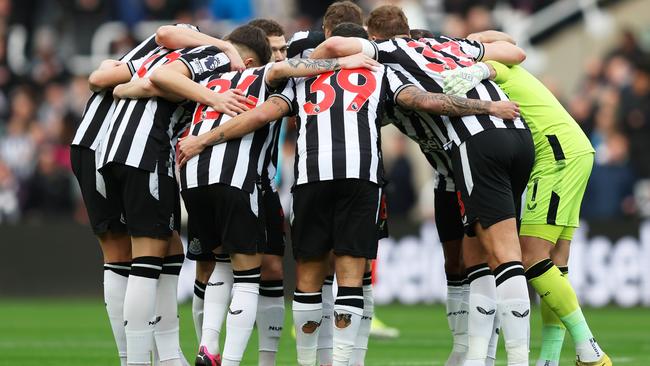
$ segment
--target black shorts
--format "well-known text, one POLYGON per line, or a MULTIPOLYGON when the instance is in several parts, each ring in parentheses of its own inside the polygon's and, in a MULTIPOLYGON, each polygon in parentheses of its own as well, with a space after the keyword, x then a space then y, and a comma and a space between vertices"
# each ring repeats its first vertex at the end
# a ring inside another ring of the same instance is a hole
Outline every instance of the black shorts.
POLYGON ((264 254, 283 256, 285 247, 285 218, 283 209, 280 200, 279 194, 268 187, 268 189, 263 189, 262 194, 262 203, 264 208, 266 228, 267 248, 264 254))
POLYGON ((439 235, 440 241, 443 243, 462 239, 464 235, 464 228, 459 206, 459 200, 457 192, 449 192, 441 190, 435 190, 434 201, 436 227, 439 235))
POLYGON ((260 195, 257 190, 253 193, 249 193, 240 189, 223 184, 213 184, 184 190, 181 192, 188 214, 188 236, 189 244, 188 253, 194 252, 194 258, 206 258, 198 260, 211 260, 210 253, 218 247, 222 246, 224 255, 236 253, 247 254, 264 253, 266 249, 266 243, 263 211, 260 210, 259 199, 260 195))
POLYGON ((119 164, 113 163, 103 168, 102 172, 105 178, 108 197, 118 205, 124 214, 127 229, 130 235, 136 237, 146 237, 162 239, 170 238, 173 230, 177 229, 179 220, 175 211, 179 208, 176 202, 178 201, 177 186, 175 179, 167 175, 119 164))
POLYGON ((77 146, 72 146, 70 150, 70 158, 73 172, 79 184, 81 192, 86 208, 92 230, 96 235, 101 235, 108 232, 121 233, 126 233, 127 229, 124 222, 123 213, 115 200, 109 200, 106 191, 103 176, 96 170, 96 152, 85 147, 77 146))
POLYGON ((377 229, 380 200, 380 189, 378 185, 368 181, 353 179, 336 180, 310 183, 295 186, 293 193, 293 204, 291 230, 294 258, 307 259, 319 257, 333 250, 335 254, 374 259, 377 253, 378 235, 377 229))
POLYGON ((534 146, 530 130, 512 129, 490 129, 471 137, 459 146, 454 146, 451 156, 456 187, 460 194, 460 209, 466 231, 469 236, 474 236, 477 221, 484 228, 510 218, 519 218, 522 194, 527 184, 535 159, 534 146))

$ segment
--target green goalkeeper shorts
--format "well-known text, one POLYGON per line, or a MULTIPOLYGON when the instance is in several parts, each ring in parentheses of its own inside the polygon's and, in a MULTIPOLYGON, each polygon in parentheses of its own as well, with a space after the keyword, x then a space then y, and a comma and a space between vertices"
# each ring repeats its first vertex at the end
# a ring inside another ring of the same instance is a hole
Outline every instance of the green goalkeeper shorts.
POLYGON ((580 208, 592 168, 595 154, 586 154, 577 157, 545 163, 535 164, 527 187, 526 202, 523 212, 520 235, 542 238, 556 244, 558 239, 571 240, 574 231, 579 225, 580 208))

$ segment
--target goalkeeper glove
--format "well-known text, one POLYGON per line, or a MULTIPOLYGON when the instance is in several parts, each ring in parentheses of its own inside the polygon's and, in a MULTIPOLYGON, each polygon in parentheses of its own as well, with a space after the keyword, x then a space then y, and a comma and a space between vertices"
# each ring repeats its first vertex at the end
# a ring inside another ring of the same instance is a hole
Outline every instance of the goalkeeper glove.
POLYGON ((490 71, 487 65, 484 63, 479 62, 469 67, 459 67, 455 69, 442 72, 443 80, 443 92, 448 95, 463 96, 470 90, 476 87, 483 79, 488 79, 490 75, 490 71))

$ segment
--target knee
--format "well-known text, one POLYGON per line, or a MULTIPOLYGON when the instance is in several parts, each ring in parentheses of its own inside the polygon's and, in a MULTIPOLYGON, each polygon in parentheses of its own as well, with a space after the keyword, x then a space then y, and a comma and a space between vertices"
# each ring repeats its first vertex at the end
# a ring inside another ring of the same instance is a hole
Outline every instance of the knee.
POLYGON ((283 268, 282 257, 273 255, 264 255, 262 262, 261 275, 261 279, 265 281, 274 280, 283 280, 283 268))

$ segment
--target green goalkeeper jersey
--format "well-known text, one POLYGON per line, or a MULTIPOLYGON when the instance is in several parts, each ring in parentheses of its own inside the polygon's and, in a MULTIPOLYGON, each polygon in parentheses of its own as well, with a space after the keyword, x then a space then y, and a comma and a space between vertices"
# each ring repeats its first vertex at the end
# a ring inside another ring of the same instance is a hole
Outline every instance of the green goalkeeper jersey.
POLYGON ((496 69, 495 81, 508 96, 512 100, 520 105, 521 114, 525 119, 531 131, 535 145, 536 159, 536 164, 571 158, 595 152, 588 138, 577 123, 564 108, 551 92, 536 78, 521 66, 508 67, 500 63, 492 61, 486 61, 496 69))

